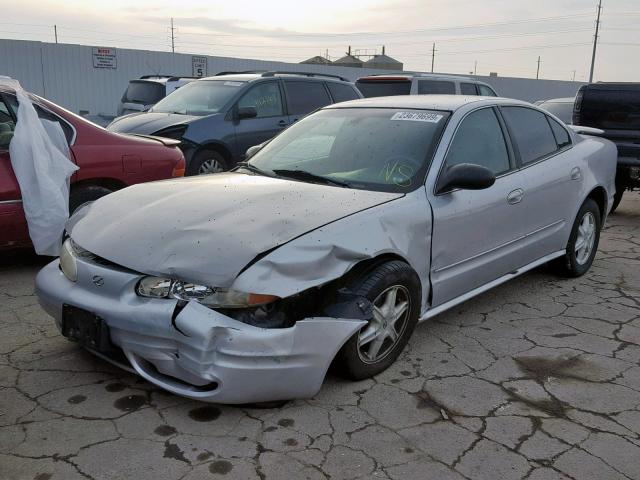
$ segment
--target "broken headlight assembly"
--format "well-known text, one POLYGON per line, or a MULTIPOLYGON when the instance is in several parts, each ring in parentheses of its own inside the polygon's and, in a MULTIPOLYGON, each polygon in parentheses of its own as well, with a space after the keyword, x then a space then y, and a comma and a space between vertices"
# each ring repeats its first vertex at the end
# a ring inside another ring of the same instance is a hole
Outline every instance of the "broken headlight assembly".
POLYGON ((232 290, 201 285, 160 277, 146 276, 139 281, 136 287, 136 292, 139 296, 153 298, 169 298, 187 301, 194 300, 210 308, 240 308, 257 307, 271 303, 279 299, 277 296, 242 292, 232 290))

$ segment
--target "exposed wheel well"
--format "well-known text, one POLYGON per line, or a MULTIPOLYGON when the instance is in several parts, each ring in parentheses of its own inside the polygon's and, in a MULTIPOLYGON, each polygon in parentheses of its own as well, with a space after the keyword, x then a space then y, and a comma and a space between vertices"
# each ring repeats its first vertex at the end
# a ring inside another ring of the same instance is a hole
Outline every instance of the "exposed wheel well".
POLYGON ((407 260, 399 255, 392 253, 385 253, 378 256, 360 261, 347 272, 342 278, 346 280, 363 275, 379 266, 380 265, 389 261, 397 260, 408 264, 407 260))
POLYGON ((229 162, 232 160, 232 155, 229 149, 223 145, 218 143, 211 143, 205 144, 200 146, 197 151, 196 155, 203 151, 215 151, 220 154, 229 162))
POLYGON ((602 187, 595 187, 589 194, 587 198, 591 198, 596 202, 598 206, 600 211, 600 216, 603 220, 607 212, 607 197, 606 190, 602 187))
POLYGON ((71 186, 71 191, 77 190, 87 186, 100 186, 108 189, 114 191, 127 187, 125 183, 119 180, 111 178, 90 178, 75 182, 71 186))

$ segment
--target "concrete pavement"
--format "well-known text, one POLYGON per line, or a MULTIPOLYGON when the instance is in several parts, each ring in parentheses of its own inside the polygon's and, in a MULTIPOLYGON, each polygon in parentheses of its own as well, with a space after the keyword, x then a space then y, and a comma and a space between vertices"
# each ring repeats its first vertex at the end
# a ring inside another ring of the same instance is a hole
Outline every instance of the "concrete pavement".
POLYGON ((640 479, 640 194, 630 193, 602 235, 600 251, 591 272, 579 279, 561 279, 543 267, 466 303, 418 327, 406 351, 392 368, 372 380, 351 383, 329 375, 320 393, 313 399, 292 402, 274 410, 202 404, 166 393, 136 377, 111 366, 63 339, 33 296, 33 278, 42 262, 26 255, 0 259, 0 478, 9 480, 96 479, 370 479, 581 479, 640 479))

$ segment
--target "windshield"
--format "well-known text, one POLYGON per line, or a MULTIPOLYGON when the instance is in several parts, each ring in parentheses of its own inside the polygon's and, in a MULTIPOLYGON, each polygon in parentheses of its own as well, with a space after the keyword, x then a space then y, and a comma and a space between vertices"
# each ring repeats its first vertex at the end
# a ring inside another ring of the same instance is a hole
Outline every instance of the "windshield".
POLYGON ((152 112, 173 113, 202 116, 218 113, 239 90, 246 83, 241 81, 207 80, 191 82, 174 91, 159 102, 151 109, 152 112))
POLYGON ((294 175, 290 171, 303 171, 312 175, 306 175, 307 181, 313 181, 312 176, 320 177, 358 189, 394 192, 409 192, 421 185, 449 114, 443 111, 399 109, 356 108, 322 110, 307 117, 283 132, 250 159, 250 165, 263 171, 292 177, 304 181, 306 176, 294 175))

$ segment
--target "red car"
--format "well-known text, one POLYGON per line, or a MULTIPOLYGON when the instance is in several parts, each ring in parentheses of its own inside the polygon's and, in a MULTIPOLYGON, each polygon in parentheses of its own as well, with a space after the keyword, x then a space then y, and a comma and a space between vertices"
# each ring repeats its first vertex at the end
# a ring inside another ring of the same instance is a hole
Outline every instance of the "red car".
MULTIPOLYGON (((34 106, 40 118, 56 121, 62 127, 70 147, 72 159, 80 168, 71 176, 70 203, 69 208, 71 212, 83 203, 96 199, 114 191, 134 184, 184 175, 185 161, 182 153, 178 147, 179 141, 164 138, 135 136, 112 133, 40 97, 29 94, 34 106)), ((14 91, 7 87, 0 86, 0 248, 27 246, 31 244, 23 209, 20 189, 12 168, 9 151, 9 145, 15 128, 18 103, 14 91)))

